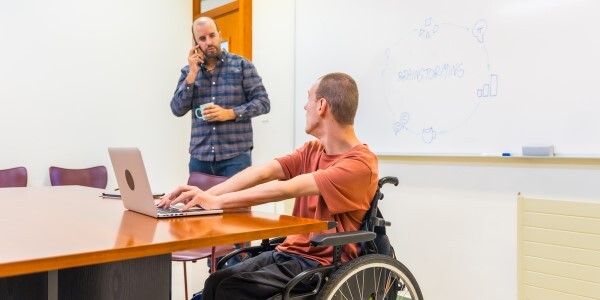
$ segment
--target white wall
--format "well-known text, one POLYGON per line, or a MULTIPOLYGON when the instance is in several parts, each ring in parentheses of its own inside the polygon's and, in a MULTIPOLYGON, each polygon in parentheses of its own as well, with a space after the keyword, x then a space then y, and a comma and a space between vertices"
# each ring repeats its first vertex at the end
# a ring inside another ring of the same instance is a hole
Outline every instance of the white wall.
MULTIPOLYGON (((292 121, 294 117, 293 105, 294 93, 294 33, 295 21, 294 14, 295 0, 286 1, 270 0, 253 0, 253 61, 259 74, 262 78, 271 102, 271 113, 253 119, 254 139, 253 164, 261 164, 293 151, 294 130, 292 121)), ((258 209, 273 211, 273 205, 276 212, 284 212, 284 202, 266 205, 258 209)))
POLYGON ((135 146, 141 148, 152 185, 156 191, 164 191, 186 180, 190 120, 189 115, 178 119, 171 114, 169 103, 175 88, 181 67, 185 65, 190 38, 191 1, 141 0, 88 2, 67 0, 41 1, 0 1, 0 35, 2 39, 0 50, 0 169, 21 166, 27 167, 29 174, 29 186, 49 186, 48 167, 53 165, 76 169, 101 164, 109 167, 109 188, 116 187, 107 151, 108 146, 135 146))

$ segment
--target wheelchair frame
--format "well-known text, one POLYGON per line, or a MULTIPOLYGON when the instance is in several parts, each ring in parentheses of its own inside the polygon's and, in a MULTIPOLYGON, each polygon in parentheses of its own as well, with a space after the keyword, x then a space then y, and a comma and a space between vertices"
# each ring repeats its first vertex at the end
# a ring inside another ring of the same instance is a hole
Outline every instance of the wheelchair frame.
MULTIPOLYGON (((398 261, 385 233, 385 226, 391 226, 390 222, 384 220, 378 208, 378 202, 383 199, 382 186, 389 183, 398 186, 398 179, 394 177, 384 177, 379 180, 377 190, 369 208, 363 220, 360 231, 315 235, 311 240, 311 246, 334 246, 334 255, 332 264, 327 266, 320 266, 302 272, 293 278, 286 286, 281 295, 284 300, 291 299, 297 300, 320 299, 331 299, 332 295, 324 295, 335 291, 336 287, 340 287, 347 280, 362 269, 369 268, 369 265, 384 269, 388 272, 394 272, 395 276, 388 289, 395 288, 392 292, 394 296, 400 290, 407 289, 410 294, 410 298, 404 297, 400 299, 422 300, 423 298, 420 288, 414 277, 407 267, 398 261), (361 243, 361 255, 356 259, 345 263, 341 263, 342 246, 353 243, 361 243), (297 284, 305 280, 316 281, 316 286, 313 291, 301 294, 292 294, 292 291, 297 284), (379 249, 377 239, 385 239, 384 243, 390 247, 385 251, 379 249), (394 281, 402 278, 402 283, 394 281), (334 282, 334 280, 343 282, 334 282)), ((270 239, 263 239, 260 245, 236 250, 222 258, 217 265, 217 270, 221 269, 230 258, 242 253, 247 253, 251 257, 257 256, 262 252, 274 250, 277 245, 283 241, 285 237, 270 239)), ((329 222, 328 228, 333 228, 337 226, 337 222, 329 222)))

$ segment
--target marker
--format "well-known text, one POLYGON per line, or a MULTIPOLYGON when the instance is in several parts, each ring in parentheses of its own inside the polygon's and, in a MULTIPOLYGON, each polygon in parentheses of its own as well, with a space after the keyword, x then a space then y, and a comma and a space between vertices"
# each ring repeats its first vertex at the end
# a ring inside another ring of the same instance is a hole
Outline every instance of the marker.
POLYGON ((505 153, 483 153, 480 155, 485 156, 492 156, 499 157, 497 156, 503 157, 507 157, 511 156, 511 154, 507 152, 503 152, 505 153))

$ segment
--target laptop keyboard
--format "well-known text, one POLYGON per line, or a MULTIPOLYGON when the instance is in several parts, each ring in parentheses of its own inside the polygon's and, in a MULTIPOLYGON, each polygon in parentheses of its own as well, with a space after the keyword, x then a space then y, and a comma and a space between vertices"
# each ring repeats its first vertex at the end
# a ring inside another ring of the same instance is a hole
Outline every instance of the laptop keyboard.
POLYGON ((182 213, 179 210, 179 208, 171 207, 167 208, 163 208, 157 207, 158 213, 163 214, 178 213, 182 213))

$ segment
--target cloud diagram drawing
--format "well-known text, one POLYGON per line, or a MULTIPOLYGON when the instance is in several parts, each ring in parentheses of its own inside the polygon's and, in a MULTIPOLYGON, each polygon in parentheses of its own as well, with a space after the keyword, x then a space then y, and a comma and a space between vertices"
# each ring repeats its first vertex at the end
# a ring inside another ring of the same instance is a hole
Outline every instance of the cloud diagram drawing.
POLYGON ((489 26, 485 19, 476 20, 469 26, 441 22, 431 17, 425 19, 420 26, 402 33, 395 37, 396 43, 384 51, 385 64, 381 74, 386 104, 394 116, 394 121, 390 127, 396 139, 412 138, 426 144, 432 144, 464 126, 477 112, 481 104, 487 101, 496 101, 495 97, 499 95, 499 75, 493 71, 488 52, 485 45, 489 26))

